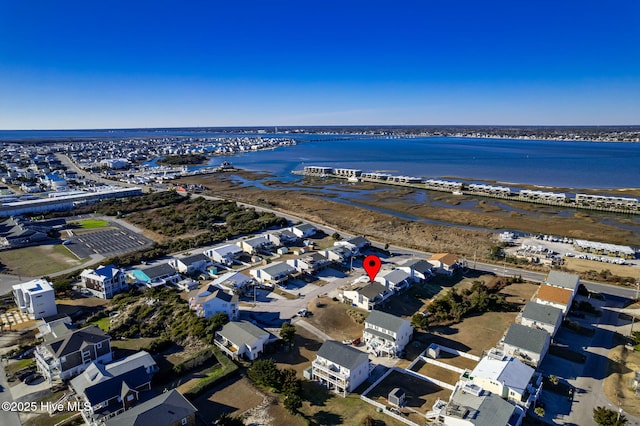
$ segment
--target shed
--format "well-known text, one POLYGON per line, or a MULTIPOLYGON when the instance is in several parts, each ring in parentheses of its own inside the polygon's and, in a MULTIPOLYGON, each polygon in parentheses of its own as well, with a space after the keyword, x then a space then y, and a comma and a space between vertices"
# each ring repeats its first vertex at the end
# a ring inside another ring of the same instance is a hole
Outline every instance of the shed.
POLYGON ((427 349, 427 356, 431 358, 436 359, 439 357, 440 349, 439 345, 433 343, 432 342, 427 349))
POLYGON ((388 400, 389 404, 398 407, 402 407, 405 403, 406 394, 405 393, 402 389, 398 388, 395 388, 391 390, 391 391, 388 395, 388 400))

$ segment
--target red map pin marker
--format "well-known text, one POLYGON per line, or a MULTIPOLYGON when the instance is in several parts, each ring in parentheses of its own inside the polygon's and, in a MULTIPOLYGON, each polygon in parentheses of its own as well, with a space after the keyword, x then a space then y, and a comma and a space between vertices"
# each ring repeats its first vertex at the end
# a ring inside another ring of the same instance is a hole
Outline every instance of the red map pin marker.
POLYGON ((372 255, 366 256, 363 262, 363 266, 370 279, 371 282, 373 282, 375 278, 381 267, 381 261, 378 256, 372 255))

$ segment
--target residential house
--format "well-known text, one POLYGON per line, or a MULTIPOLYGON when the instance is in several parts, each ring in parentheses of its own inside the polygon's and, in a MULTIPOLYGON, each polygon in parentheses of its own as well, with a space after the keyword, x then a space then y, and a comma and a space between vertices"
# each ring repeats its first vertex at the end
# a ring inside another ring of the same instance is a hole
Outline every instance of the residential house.
POLYGON ((45 279, 35 279, 30 281, 12 286, 15 303, 22 313, 26 313, 35 319, 39 319, 57 314, 57 307, 55 301, 55 297, 54 290, 51 283, 45 279))
POLYGON ((175 258, 170 261, 170 265, 178 272, 184 274, 191 275, 195 274, 199 272, 205 272, 207 267, 212 264, 210 259, 206 255, 202 254, 196 254, 180 258, 175 258))
POLYGON ((311 379, 319 382, 334 392, 344 397, 354 390, 368 378, 370 369, 368 354, 350 346, 341 343, 336 341, 326 340, 318 351, 316 358, 312 363, 311 368, 311 379))
POLYGON ((335 242, 333 246, 344 247, 350 250, 355 257, 361 255, 363 250, 367 248, 371 245, 370 241, 363 237, 358 236, 349 239, 335 242))
POLYGON ((402 351, 412 338, 413 332, 413 328, 409 321, 403 319, 393 315, 379 311, 373 310, 366 319, 364 324, 363 339, 369 352, 377 356, 384 354, 394 357, 402 351))
POLYGON ((90 293, 97 297, 105 299, 110 299, 115 295, 127 289, 126 276, 122 270, 111 264, 106 266, 101 265, 95 269, 84 269, 80 276, 82 284, 90 293))
POLYGON ((61 328, 49 335, 45 336, 45 342, 37 347, 35 352, 36 366, 43 376, 50 382, 54 379, 67 380, 83 372, 92 362, 107 363, 112 360, 112 355, 110 343, 111 337, 96 326, 92 325, 78 330, 72 330, 61 328))
POLYGON ((263 266, 255 268, 250 271, 250 274, 259 284, 268 286, 281 285, 288 280, 291 275, 297 272, 294 267, 285 262, 273 262, 273 263, 263 266))
POLYGON ((258 253, 269 251, 273 248, 273 243, 264 236, 259 236, 251 238, 239 241, 237 244, 243 251, 251 255, 260 254, 258 253))
POLYGON ((280 247, 287 246, 295 244, 298 240, 298 236, 289 230, 283 230, 267 234, 267 239, 271 242, 276 246, 280 247))
POLYGON ((159 426, 197 426, 196 415, 197 409, 181 394, 177 390, 173 389, 159 395, 144 402, 140 403, 116 416, 110 418, 105 421, 104 426, 144 426, 148 425, 159 426))
POLYGON ((210 284, 221 288, 230 294, 241 294, 245 289, 253 284, 253 280, 249 277, 241 273, 231 271, 224 274, 210 283, 210 284))
POLYGON ((483 391, 476 393, 473 390, 466 387, 457 386, 452 394, 448 403, 441 412, 438 418, 439 422, 446 425, 465 426, 520 426, 526 414, 522 407, 512 404, 495 394, 483 391))
POLYGON ((311 252, 286 261, 287 264, 295 268, 298 272, 303 273, 313 274, 329 266, 331 261, 324 256, 318 252, 311 252))
POLYGON ((399 269, 394 269, 389 271, 379 274, 375 277, 375 281, 385 286, 387 289, 397 293, 407 289, 411 286, 409 282, 411 277, 410 273, 404 271, 399 269))
POLYGON ((549 285, 555 287, 564 288, 570 290, 575 293, 580 285, 580 278, 578 275, 565 273, 563 272, 553 270, 549 272, 549 273, 544 282, 549 285))
POLYGON ((243 252, 242 248, 234 244, 225 245, 207 250, 203 253, 214 261, 226 266, 231 266, 240 257, 243 252))
POLYGON ((355 256, 351 250, 346 247, 340 246, 334 246, 327 249, 318 251, 320 253, 325 257, 331 261, 338 264, 343 265, 349 265, 352 258, 355 256))
POLYGON ((381 284, 376 282, 372 282, 364 285, 359 285, 347 290, 343 290, 340 295, 343 302, 348 303, 359 308, 370 311, 385 301, 392 293, 386 287, 381 284))
POLYGON ((209 284, 206 289, 193 291, 189 293, 189 306, 192 311, 193 309, 198 317, 210 318, 217 313, 223 312, 227 314, 230 320, 236 320, 239 314, 238 303, 238 295, 232 295, 227 293, 219 287, 209 284))
POLYGON ((457 256, 449 253, 439 253, 432 256, 427 260, 433 267, 433 271, 438 274, 448 275, 451 276, 456 272, 462 267, 462 263, 461 259, 457 256))
POLYGON ((183 279, 170 264, 166 263, 156 265, 143 269, 134 269, 130 273, 137 283, 144 285, 151 288, 173 283, 174 284, 183 279))
POLYGON ((535 296, 535 302, 541 304, 547 305, 561 309, 564 315, 566 315, 570 308, 575 294, 571 290, 564 288, 551 286, 546 284, 541 284, 535 296))
POLYGON ((110 364, 105 366, 93 362, 83 373, 71 380, 70 385, 75 392, 77 399, 84 404, 84 408, 81 412, 84 419, 90 426, 99 426, 107 419, 123 412, 140 402, 151 397, 151 381, 154 374, 159 370, 149 353, 143 352, 141 356, 134 355, 118 362, 116 367, 109 369, 110 364))
POLYGON ((514 402, 527 408, 537 400, 541 391, 542 375, 536 373, 534 369, 516 358, 506 355, 500 350, 493 348, 483 357, 472 371, 467 370, 460 379, 470 382, 486 391, 496 394, 503 398, 514 402))
POLYGON ((539 328, 545 330, 553 337, 563 321, 563 311, 556 307, 550 305, 538 303, 530 301, 525 306, 520 316, 520 324, 530 327, 539 328))
POLYGON ((308 238, 313 236, 319 231, 316 227, 312 225, 307 223, 296 225, 288 229, 299 238, 308 238))
POLYGON ((430 263, 425 260, 421 259, 409 259, 396 268, 409 274, 411 279, 415 282, 423 282, 428 280, 433 277, 433 273, 431 271, 433 267, 430 263))
POLYGON ((551 336, 547 331, 529 327, 519 324, 511 324, 503 340, 503 350, 506 355, 518 357, 528 364, 537 367, 546 354, 550 346, 551 336))
POLYGON ((224 325, 222 329, 215 333, 215 344, 219 347, 229 356, 233 358, 241 358, 249 360, 253 360, 257 359, 264 349, 264 345, 269 341, 270 333, 247 321, 233 321, 224 325))

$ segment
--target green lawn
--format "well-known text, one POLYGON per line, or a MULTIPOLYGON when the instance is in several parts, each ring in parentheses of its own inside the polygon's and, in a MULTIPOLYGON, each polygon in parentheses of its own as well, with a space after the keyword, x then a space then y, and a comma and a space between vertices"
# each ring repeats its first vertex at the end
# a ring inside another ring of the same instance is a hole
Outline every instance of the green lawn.
POLYGON ((0 262, 8 269, 10 274, 32 277, 42 276, 70 268, 80 266, 82 263, 63 245, 49 245, 44 245, 8 250, 0 252, 0 262))
POLYGON ((111 320, 108 316, 97 321, 92 322, 92 324, 97 325, 102 331, 107 332, 109 331, 110 325, 110 320, 111 320))
POLYGON ((85 219, 79 221, 70 223, 71 226, 76 228, 83 229, 88 229, 99 228, 104 227, 109 225, 109 221, 98 219, 85 219))

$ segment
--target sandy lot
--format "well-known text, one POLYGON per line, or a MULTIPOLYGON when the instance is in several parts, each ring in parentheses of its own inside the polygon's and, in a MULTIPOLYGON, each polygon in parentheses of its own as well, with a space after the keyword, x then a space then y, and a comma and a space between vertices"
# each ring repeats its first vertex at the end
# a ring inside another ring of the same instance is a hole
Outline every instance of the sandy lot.
POLYGON ((630 381, 633 377, 636 371, 640 371, 640 352, 632 352, 625 350, 623 346, 618 346, 610 351, 609 358, 611 361, 609 375, 604 381, 603 386, 603 390, 605 394, 610 401, 615 401, 619 400, 622 403, 621 408, 626 412, 634 416, 640 416, 640 405, 638 397, 634 396, 634 392, 630 387, 630 381))
MULTIPOLYGON (((451 370, 444 368, 422 361, 418 361, 411 370, 428 377, 453 385, 459 380, 460 374, 451 370)), ((439 358, 438 361, 442 361, 439 358)))
POLYGON ((369 313, 346 304, 334 301, 328 298, 318 298, 309 308, 312 315, 305 320, 307 321, 333 338, 339 341, 361 337, 364 328, 364 324, 358 324, 348 315, 347 310, 356 311, 366 317, 369 313), (319 308, 314 305, 317 300, 325 306, 319 308))

